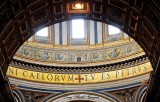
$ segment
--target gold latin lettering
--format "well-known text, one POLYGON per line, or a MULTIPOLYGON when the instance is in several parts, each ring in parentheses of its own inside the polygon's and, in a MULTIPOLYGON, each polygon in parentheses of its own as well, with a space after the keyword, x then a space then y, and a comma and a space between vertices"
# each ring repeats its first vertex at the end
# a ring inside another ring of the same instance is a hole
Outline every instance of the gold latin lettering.
POLYGON ((30 79, 32 77, 34 80, 34 76, 32 72, 30 75, 30 79))
POLYGON ((130 69, 126 69, 128 73, 129 76, 130 72, 129 74, 130 70, 130 69))
POLYGON ((23 77, 27 77, 26 74, 27 73, 29 72, 27 71, 23 71, 23 77))
POLYGON ((16 75, 17 77, 18 70, 17 68, 16 71, 16 75))
POLYGON ((55 75, 55 81, 59 81, 59 75, 55 75))
POLYGON ((124 70, 122 68, 121 73, 122 78, 124 75, 124 70))
POLYGON ((73 81, 73 75, 68 75, 68 82, 71 81, 73 81))
POLYGON ((63 82, 65 78, 65 75, 61 75, 63 82))
POLYGON ((148 70, 147 69, 146 64, 144 64, 143 67, 144 67, 144 71, 148 70))
POLYGON ((39 79, 39 77, 40 73, 37 73, 37 79, 39 79))
POLYGON ((42 80, 44 80, 44 73, 42 73, 42 80))
POLYGON ((119 72, 120 71, 116 71, 116 78, 118 78, 119 72))
POLYGON ((9 74, 13 74, 11 75, 15 74, 12 72, 14 72, 14 68, 9 67, 8 70, 9 68, 9 74))
POLYGON ((141 69, 141 66, 137 66, 140 73, 141 69))
POLYGON ((88 78, 87 79, 88 75, 84 75, 85 79, 86 82, 88 78))
POLYGON ((48 74, 47 77, 47 78, 49 81, 53 80, 53 78, 52 74, 48 74))
POLYGON ((151 72, 152 70, 150 63, 146 63, 146 64, 139 65, 132 67, 119 70, 107 72, 91 73, 85 74, 61 74, 47 73, 32 71, 28 71, 26 70, 13 67, 9 67, 7 73, 8 76, 18 78, 22 78, 28 80, 44 82, 49 82, 49 81, 53 83, 58 83, 60 82, 66 84, 78 84, 80 83, 78 78, 80 78, 76 76, 78 76, 79 75, 82 81, 80 82, 83 83, 95 83, 109 81, 117 80, 118 79, 129 78, 129 76, 135 76, 140 75, 151 72), (74 81, 77 80, 79 81, 74 81))
POLYGON ((136 72, 136 70, 133 66, 132 70, 132 74, 135 74, 136 72))
POLYGON ((92 81, 93 79, 94 81, 95 75, 96 74, 91 74, 92 81))
POLYGON ((110 76, 108 72, 107 75, 107 79, 110 79, 110 76))
POLYGON ((105 78, 105 75, 104 77, 105 73, 102 73, 102 80, 106 79, 105 78))

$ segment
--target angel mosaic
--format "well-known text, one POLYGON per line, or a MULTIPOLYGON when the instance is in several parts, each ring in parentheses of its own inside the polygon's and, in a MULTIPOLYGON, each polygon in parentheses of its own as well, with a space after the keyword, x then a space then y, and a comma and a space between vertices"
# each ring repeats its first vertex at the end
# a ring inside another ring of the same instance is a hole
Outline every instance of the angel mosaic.
POLYGON ((37 57, 39 57, 43 60, 45 60, 51 57, 50 56, 48 53, 50 52, 44 50, 39 52, 41 53, 37 55, 39 56, 37 57))
POLYGON ((108 56, 111 58, 116 58, 120 53, 120 49, 116 48, 112 50, 108 56))

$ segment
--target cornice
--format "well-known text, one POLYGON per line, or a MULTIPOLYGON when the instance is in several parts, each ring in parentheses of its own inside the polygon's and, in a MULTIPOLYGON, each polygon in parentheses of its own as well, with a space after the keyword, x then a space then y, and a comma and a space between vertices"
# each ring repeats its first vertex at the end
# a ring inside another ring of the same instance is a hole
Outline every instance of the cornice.
POLYGON ((91 73, 96 72, 111 71, 127 68, 133 66, 134 66, 148 62, 149 62, 148 57, 146 55, 142 55, 144 56, 141 56, 131 59, 123 61, 116 63, 101 65, 93 66, 73 67, 67 67, 54 66, 42 65, 33 63, 25 62, 20 60, 14 59, 13 60, 10 65, 11 66, 17 67, 18 68, 22 68, 28 70, 38 71, 42 72, 46 72, 63 73, 91 73))

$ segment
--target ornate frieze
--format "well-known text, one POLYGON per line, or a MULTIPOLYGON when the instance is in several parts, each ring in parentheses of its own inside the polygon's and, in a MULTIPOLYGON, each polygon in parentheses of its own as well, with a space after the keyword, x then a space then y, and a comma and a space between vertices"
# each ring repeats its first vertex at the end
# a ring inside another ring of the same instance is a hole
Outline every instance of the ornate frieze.
POLYGON ((140 47, 136 42, 130 42, 120 45, 108 47, 96 48, 81 49, 81 50, 77 48, 73 49, 65 49, 57 48, 52 49, 40 47, 36 47, 31 45, 22 45, 21 47, 16 54, 15 58, 18 59, 20 59, 28 62, 33 61, 37 61, 40 63, 45 61, 46 65, 48 64, 46 63, 66 63, 69 65, 75 63, 73 64, 86 63, 96 63, 103 62, 107 61, 112 63, 117 62, 118 59, 124 59, 129 56, 135 56, 143 55, 143 51, 140 47), (26 59, 21 59, 21 58, 25 58, 26 59))

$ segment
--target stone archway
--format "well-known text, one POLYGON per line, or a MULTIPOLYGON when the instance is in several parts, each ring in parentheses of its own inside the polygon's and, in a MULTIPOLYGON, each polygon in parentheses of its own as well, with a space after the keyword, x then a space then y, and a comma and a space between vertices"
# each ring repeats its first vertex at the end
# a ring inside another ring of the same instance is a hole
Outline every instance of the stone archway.
POLYGON ((48 102, 61 102, 59 101, 66 102, 122 102, 122 100, 115 96, 112 96, 114 95, 107 93, 109 94, 105 95, 93 92, 70 92, 66 93, 62 94, 64 95, 60 95, 54 96, 56 95, 50 95, 40 101, 41 102, 45 102, 43 101, 48 102))
MULTIPOLYGON (((104 22, 115 26, 119 28, 126 33, 136 41, 143 49, 146 53, 150 60, 154 69, 150 83, 147 100, 154 99, 154 100, 158 99, 157 90, 160 86, 156 83, 160 83, 158 80, 160 77, 160 63, 159 65, 160 57, 160 52, 159 54, 160 46, 160 38, 158 34, 160 30, 159 25, 160 25, 160 21, 159 17, 160 13, 156 8, 159 8, 159 2, 155 0, 148 1, 148 0, 120 0, 97 0, 93 1, 89 0, 84 0, 90 4, 90 14, 78 14, 78 17, 104 22)), ((0 11, 1 16, 0 19, 1 24, 0 25, 0 52, 1 82, 3 83, 2 87, 9 91, 3 91, 2 93, 7 94, 12 97, 8 88, 9 84, 8 85, 5 76, 8 66, 14 55, 20 46, 30 37, 34 34, 36 30, 53 24, 59 22, 77 17, 75 14, 66 14, 66 2, 72 2, 72 0, 42 0, 44 1, 37 0, 31 1, 33 0, 26 0, 23 2, 20 0, 16 0, 10 1, 8 0, 1 2, 0 11)), ((11 98, 6 98, 7 100, 11 98)))
POLYGON ((92 102, 94 101, 82 100, 77 100, 73 101, 69 101, 72 102, 92 102))

